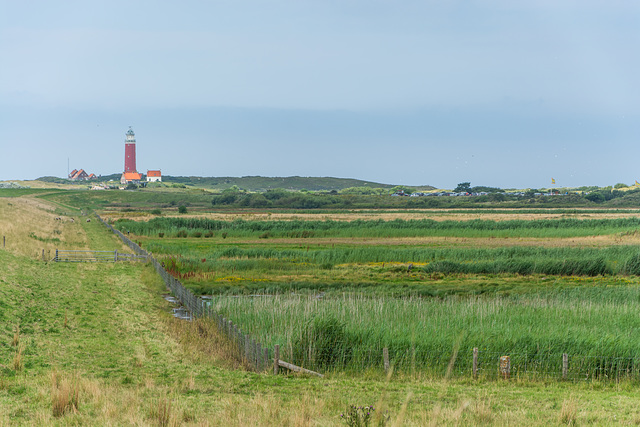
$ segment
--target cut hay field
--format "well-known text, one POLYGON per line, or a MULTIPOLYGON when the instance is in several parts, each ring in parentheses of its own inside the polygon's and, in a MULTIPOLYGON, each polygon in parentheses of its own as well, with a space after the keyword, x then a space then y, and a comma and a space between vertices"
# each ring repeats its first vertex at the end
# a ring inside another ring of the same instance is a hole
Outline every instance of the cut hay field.
MULTIPOLYGON (((167 217, 205 219, 227 221, 243 220, 248 221, 294 221, 298 220, 307 221, 330 221, 382 220, 387 221, 398 220, 412 220, 431 219, 437 221, 444 221, 448 220, 463 221, 483 219, 493 221, 559 219, 563 218, 594 219, 640 218, 640 210, 632 209, 607 209, 583 208, 581 209, 477 209, 472 211, 460 209, 419 209, 388 211, 357 210, 325 212, 286 212, 255 210, 248 210, 232 212, 202 212, 195 214, 179 214, 173 210, 164 210, 163 215, 167 217)), ((100 214, 106 220, 129 219, 139 221, 146 221, 158 217, 147 210, 126 211, 122 210, 106 210, 100 214)))

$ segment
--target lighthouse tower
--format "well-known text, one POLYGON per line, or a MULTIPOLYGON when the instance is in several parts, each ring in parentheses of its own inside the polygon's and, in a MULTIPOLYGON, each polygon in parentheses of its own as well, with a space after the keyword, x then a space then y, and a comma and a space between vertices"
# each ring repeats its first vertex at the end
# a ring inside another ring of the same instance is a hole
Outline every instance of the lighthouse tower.
POLYGON ((124 162, 125 169, 121 177, 121 183, 125 185, 131 183, 138 184, 142 178, 141 174, 137 173, 136 166, 136 154, 135 135, 130 126, 129 129, 126 133, 125 146, 125 164, 124 162))
POLYGON ((124 172, 127 173, 131 172, 136 173, 136 154, 135 135, 130 126, 129 129, 126 133, 125 146, 125 165, 124 172))

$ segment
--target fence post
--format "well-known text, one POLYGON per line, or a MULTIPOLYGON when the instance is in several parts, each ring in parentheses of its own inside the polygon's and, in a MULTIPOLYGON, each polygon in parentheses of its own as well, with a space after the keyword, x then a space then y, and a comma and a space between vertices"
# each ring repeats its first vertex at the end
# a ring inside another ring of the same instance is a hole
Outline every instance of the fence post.
POLYGON ((510 356, 501 356, 499 360, 499 369, 500 373, 505 380, 509 379, 510 377, 511 365, 510 360, 510 356))
POLYGON ((58 259, 58 249, 56 249, 55 260, 57 263, 58 259))
POLYGON ((114 262, 117 262, 118 260, 118 252, 116 249, 114 252, 114 262))
POLYGON ((274 350, 274 365, 273 369, 274 371, 274 375, 277 375, 279 370, 279 364, 280 350, 280 346, 277 344, 276 343, 274 350))
POLYGON ((42 249, 42 261, 45 261, 45 249, 42 249))
POLYGON ((263 362, 264 370, 267 370, 269 365, 268 349, 269 348, 265 347, 264 348, 263 362))
POLYGON ((385 373, 388 373, 390 366, 389 361, 389 357, 388 348, 386 347, 384 348, 383 349, 383 361, 385 373))
POLYGON ((3 235, 3 249, 5 248, 6 238, 7 237, 3 235))
POLYGON ((474 348, 473 349, 473 378, 476 379, 477 379, 478 364, 478 348, 476 347, 474 348))
POLYGON ((243 334, 243 339, 245 355, 245 360, 248 364, 249 363, 251 362, 250 353, 250 338, 247 336, 243 334))
POLYGON ((262 371, 262 348, 260 343, 256 341, 255 346, 256 352, 255 350, 256 369, 258 372, 262 371))
POLYGON ((568 355, 567 353, 563 353, 562 358, 562 377, 563 379, 567 379, 568 373, 568 355))

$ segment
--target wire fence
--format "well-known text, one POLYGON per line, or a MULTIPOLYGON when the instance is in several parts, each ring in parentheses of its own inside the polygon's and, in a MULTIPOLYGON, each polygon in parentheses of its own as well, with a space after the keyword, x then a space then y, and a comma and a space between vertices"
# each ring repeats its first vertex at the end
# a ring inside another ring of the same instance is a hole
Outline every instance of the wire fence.
POLYGON ((135 254, 145 257, 154 267, 172 293, 190 313, 192 317, 212 319, 219 331, 229 339, 237 357, 253 371, 262 372, 274 367, 274 373, 278 372, 277 366, 312 369, 321 372, 344 372, 387 371, 391 369, 397 373, 411 374, 420 373, 432 376, 467 377, 493 379, 550 379, 571 381, 608 380, 618 381, 623 379, 640 380, 640 355, 623 357, 577 355, 540 352, 533 354, 513 352, 497 353, 477 348, 455 351, 427 351, 414 348, 365 347, 337 341, 317 347, 313 343, 295 347, 291 344, 278 347, 273 351, 252 338, 231 321, 213 310, 210 297, 197 297, 179 281, 165 270, 164 266, 149 253, 105 221, 96 212, 96 217, 125 243, 135 254), (290 363, 282 362, 289 359, 290 363))
POLYGON ((81 250, 62 250, 56 249, 55 255, 53 259, 54 262, 107 262, 130 261, 146 261, 146 256, 135 254, 118 253, 118 251, 103 251, 81 250))
POLYGON ((325 373, 332 372, 348 372, 359 373, 369 371, 387 371, 392 368, 394 373, 411 375, 420 373, 435 377, 467 377, 490 379, 518 379, 579 381, 602 380, 633 380, 640 381, 640 356, 618 357, 575 355, 564 353, 546 353, 528 354, 513 352, 501 352, 481 351, 476 348, 437 352, 412 349, 398 349, 383 347, 374 348, 342 345, 338 342, 321 348, 284 346, 279 350, 282 357, 294 364, 325 373))
POLYGON ((207 300, 195 295, 178 280, 168 273, 160 262, 121 232, 113 227, 105 221, 96 213, 96 217, 125 243, 135 254, 146 257, 161 277, 170 291, 191 314, 195 318, 205 318, 213 320, 217 326, 218 330, 228 338, 232 344, 231 348, 239 359, 244 361, 251 370, 258 372, 264 371, 270 367, 272 358, 270 350, 254 340, 249 335, 242 332, 240 328, 230 320, 225 318, 212 310, 207 300))

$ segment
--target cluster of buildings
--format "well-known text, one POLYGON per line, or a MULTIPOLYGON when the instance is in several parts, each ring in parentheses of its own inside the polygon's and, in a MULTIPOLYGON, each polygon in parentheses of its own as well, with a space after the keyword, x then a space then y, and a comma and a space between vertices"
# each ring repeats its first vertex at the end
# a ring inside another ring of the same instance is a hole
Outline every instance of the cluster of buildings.
POLYGON ((85 180, 89 180, 97 178, 95 174, 91 173, 92 174, 88 174, 84 169, 80 169, 80 170, 75 169, 68 174, 68 179, 71 180, 76 181, 85 180))
MULTIPOLYGON (((140 184, 143 180, 143 175, 137 171, 136 162, 136 146, 135 135, 130 126, 125 135, 125 154, 124 171, 121 176, 120 182, 123 186, 131 183, 136 184, 140 184)), ((99 178, 94 173, 89 174, 83 169, 75 169, 68 174, 68 179, 74 181, 85 181, 99 178)), ((161 170, 147 170, 146 178, 146 182, 162 182, 162 177, 161 170)), ((109 187, 103 183, 99 185, 94 185, 92 188, 96 190, 108 189, 109 187)))

